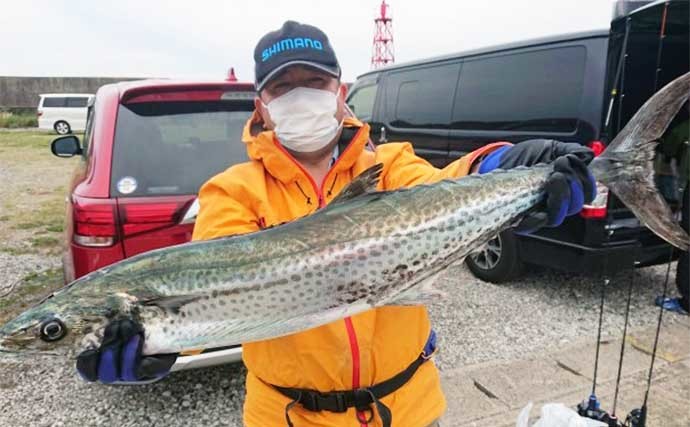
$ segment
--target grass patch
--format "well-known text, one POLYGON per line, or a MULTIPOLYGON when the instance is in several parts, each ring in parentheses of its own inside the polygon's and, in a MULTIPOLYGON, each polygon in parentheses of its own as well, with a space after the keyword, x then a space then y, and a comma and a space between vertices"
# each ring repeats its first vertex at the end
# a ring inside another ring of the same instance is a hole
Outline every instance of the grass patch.
POLYGON ((0 148, 12 148, 49 150, 45 153, 51 155, 49 151, 50 143, 57 136, 48 133, 35 131, 17 132, 0 131, 0 148))
POLYGON ((46 201, 41 204, 38 209, 29 212, 22 217, 22 221, 13 225, 13 229, 24 230, 32 230, 58 233, 63 231, 64 217, 64 202, 62 198, 62 194, 56 194, 55 198, 46 201))
POLYGON ((36 131, 14 131, 0 130, 0 168, 8 170, 6 184, 0 191, 0 209, 2 216, 0 223, 0 250, 12 254, 39 253, 49 255, 60 249, 65 215, 65 191, 75 166, 81 161, 76 158, 67 160, 54 157, 49 150, 50 141, 56 136, 36 131))
POLYGON ((35 250, 32 249, 27 247, 2 246, 1 246, 0 247, 0 252, 4 252, 15 256, 35 253, 35 250))
POLYGON ((64 230, 64 224, 60 218, 60 223, 58 224, 49 225, 45 227, 45 230, 49 232, 60 233, 64 230))
POLYGON ((41 226, 41 223, 37 222, 26 222, 22 223, 16 224, 14 228, 22 230, 37 228, 41 226))
POLYGON ((0 128, 18 128, 37 127, 38 123, 37 118, 35 114, 10 114, 0 114, 0 128))
MULTIPOLYGON (((50 132, 36 130, 24 131, 8 131, 0 128, 0 149, 4 150, 12 148, 27 149, 25 148, 43 150, 47 157, 56 161, 64 161, 64 159, 59 159, 53 156, 50 150, 50 145, 53 140, 60 136, 50 132)), ((80 142, 83 141, 83 132, 79 133, 72 134, 79 138, 80 142)))
POLYGON ((30 238, 30 242, 33 247, 42 248, 51 248, 59 245, 60 241, 57 238, 49 236, 37 236, 30 238))
MULTIPOLYGON (((6 297, 0 299, 0 324, 6 322, 37 302, 47 295, 63 286, 63 280, 62 269, 56 268, 37 273, 31 273, 22 278, 20 283, 17 284, 14 291, 6 297)), ((0 293, 4 291, 0 288, 0 293)))

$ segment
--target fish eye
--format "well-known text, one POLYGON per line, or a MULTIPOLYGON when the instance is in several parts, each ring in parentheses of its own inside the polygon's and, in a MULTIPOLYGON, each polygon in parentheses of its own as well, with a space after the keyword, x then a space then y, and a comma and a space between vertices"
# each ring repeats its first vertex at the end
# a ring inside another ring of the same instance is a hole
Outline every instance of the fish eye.
POLYGON ((39 329, 40 335, 41 340, 48 342, 52 342, 57 341, 63 338, 66 334, 67 330, 63 322, 58 319, 54 318, 45 321, 41 324, 39 329))

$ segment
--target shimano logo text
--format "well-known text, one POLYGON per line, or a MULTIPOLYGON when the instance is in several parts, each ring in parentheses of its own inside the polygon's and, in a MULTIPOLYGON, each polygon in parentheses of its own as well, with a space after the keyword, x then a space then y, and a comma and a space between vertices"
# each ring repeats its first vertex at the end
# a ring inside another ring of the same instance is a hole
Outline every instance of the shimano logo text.
POLYGON ((288 38, 280 40, 262 51, 262 62, 264 62, 277 53, 293 49, 306 48, 319 50, 323 50, 323 46, 320 41, 309 38, 302 38, 298 37, 296 38, 288 38))

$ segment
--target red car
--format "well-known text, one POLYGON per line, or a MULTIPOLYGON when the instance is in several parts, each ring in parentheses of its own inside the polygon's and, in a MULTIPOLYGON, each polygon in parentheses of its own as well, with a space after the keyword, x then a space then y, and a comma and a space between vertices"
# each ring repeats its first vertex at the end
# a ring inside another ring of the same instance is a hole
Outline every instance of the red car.
MULTIPOLYGON (((51 144, 52 153, 60 157, 81 156, 70 185, 66 213, 66 250, 63 257, 65 281, 69 282, 99 268, 149 250, 190 241, 198 207, 196 196, 201 185, 212 176, 232 165, 247 160, 246 150, 241 138, 243 126, 253 110, 254 86, 248 83, 224 82, 185 82, 170 80, 152 80, 112 84, 101 87, 89 107, 83 143, 74 135, 57 138, 51 144)), ((240 346, 178 359, 175 369, 239 360, 240 346)))

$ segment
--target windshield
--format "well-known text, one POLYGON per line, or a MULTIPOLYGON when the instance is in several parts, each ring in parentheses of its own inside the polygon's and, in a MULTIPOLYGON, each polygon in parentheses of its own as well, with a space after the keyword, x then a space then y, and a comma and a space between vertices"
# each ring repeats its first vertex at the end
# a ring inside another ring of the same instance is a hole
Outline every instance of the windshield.
POLYGON ((216 101, 186 102, 154 102, 123 105, 119 107, 114 144, 111 183, 111 196, 140 196, 196 194, 202 184, 214 175, 237 163, 247 161, 246 147, 241 141, 242 130, 253 109, 252 102, 216 101))

